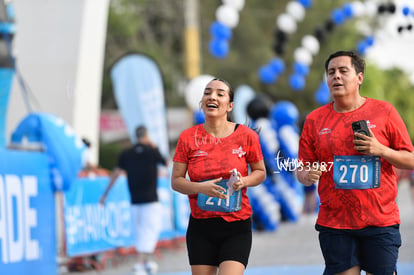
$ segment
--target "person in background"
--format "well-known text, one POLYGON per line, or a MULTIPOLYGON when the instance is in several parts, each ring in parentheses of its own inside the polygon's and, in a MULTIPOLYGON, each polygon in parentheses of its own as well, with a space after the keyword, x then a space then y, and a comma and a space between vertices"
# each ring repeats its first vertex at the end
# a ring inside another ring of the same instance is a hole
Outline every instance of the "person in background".
POLYGON ((193 275, 208 275, 217 274, 218 269, 220 275, 242 275, 248 263, 252 240, 252 209, 247 196, 247 187, 252 187, 258 185, 266 179, 266 172, 259 140, 258 134, 251 129, 243 125, 236 124, 228 120, 228 116, 233 108, 233 99, 234 93, 230 85, 227 81, 217 78, 210 81, 205 88, 200 105, 205 117, 205 123, 193 126, 185 130, 180 134, 173 160, 173 167, 171 183, 173 190, 188 195, 190 203, 191 214, 186 235, 186 241, 189 261, 193 275), (233 171, 237 168, 236 180, 232 184, 228 181, 233 171))
POLYGON ((399 208, 396 202, 398 188, 395 167, 403 169, 414 169, 414 149, 405 125, 397 111, 390 103, 365 97, 360 95, 360 87, 364 78, 365 61, 352 51, 339 51, 330 55, 325 63, 327 82, 333 101, 313 111, 307 116, 299 142, 299 159, 303 165, 297 169, 297 175, 300 182, 305 185, 310 185, 318 181, 318 191, 321 203, 315 227, 319 234, 319 242, 325 261, 324 275, 335 274, 347 275, 358 274, 363 270, 368 274, 396 274, 398 254, 401 245, 399 208), (357 121, 360 128, 353 131, 352 124, 357 121), (367 130, 363 125, 363 121, 367 122, 367 130))
POLYGON ((88 149, 87 148, 86 158, 84 166, 80 172, 78 176, 81 177, 92 177, 109 176, 110 172, 106 169, 103 168, 98 165, 94 165, 90 160, 89 151, 91 147, 91 142, 86 138, 82 138, 82 142, 86 145, 88 149))
POLYGON ((108 186, 101 198, 100 203, 104 203, 108 193, 120 175, 126 173, 131 200, 134 225, 136 232, 136 243, 135 247, 138 254, 138 260, 133 269, 136 275, 155 274, 158 269, 158 266, 154 259, 154 253, 162 227, 162 209, 158 198, 157 189, 158 165, 167 165, 167 161, 161 154, 159 150, 149 137, 146 126, 138 126, 135 131, 137 143, 131 147, 123 151, 120 155, 117 166, 111 174, 108 186))

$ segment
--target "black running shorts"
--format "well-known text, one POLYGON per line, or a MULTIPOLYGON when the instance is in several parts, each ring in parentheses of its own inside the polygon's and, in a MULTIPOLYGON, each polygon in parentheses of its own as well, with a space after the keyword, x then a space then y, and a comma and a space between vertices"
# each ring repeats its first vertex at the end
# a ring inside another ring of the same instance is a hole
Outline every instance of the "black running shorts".
POLYGON ((190 265, 205 265, 218 266, 221 262, 229 260, 240 262, 246 267, 247 265, 252 243, 252 224, 251 219, 229 222, 221 218, 197 219, 190 216, 189 225, 187 230, 186 239, 187 247, 190 265))

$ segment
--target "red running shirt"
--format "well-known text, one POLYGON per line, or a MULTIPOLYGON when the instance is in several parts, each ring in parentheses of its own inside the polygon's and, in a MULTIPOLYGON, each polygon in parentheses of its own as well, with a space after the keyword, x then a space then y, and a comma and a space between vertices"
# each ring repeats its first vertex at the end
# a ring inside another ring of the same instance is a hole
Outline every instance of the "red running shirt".
MULTIPOLYGON (((258 135, 251 129, 243 125, 239 125, 235 131, 230 135, 224 138, 217 138, 212 136, 204 130, 201 124, 189 128, 183 131, 179 138, 174 156, 173 161, 187 164, 188 173, 189 177, 192 182, 198 182, 221 177, 227 180, 230 176, 229 171, 235 168, 240 172, 243 177, 248 175, 248 164, 261 161, 263 158, 258 135)), ((204 218, 221 217, 227 221, 245 220, 252 215, 252 209, 246 193, 246 188, 243 188, 242 193, 241 206, 241 210, 227 213, 228 212, 203 211, 197 205, 197 195, 189 195, 190 206, 192 216, 196 218, 204 218)))
MULTIPOLYGON (((337 113, 333 108, 333 103, 320 107, 309 114, 306 119, 300 140, 299 149, 299 159, 305 163, 322 162, 329 163, 333 162, 334 156, 363 155, 354 149, 353 140, 354 138, 351 123, 360 120, 367 120, 370 128, 379 142, 395 150, 413 151, 414 149, 403 120, 392 105, 388 102, 367 98, 366 102, 358 109, 347 113, 337 113)), ((358 229, 370 226, 388 226, 400 223, 399 211, 396 200, 398 190, 396 173, 392 165, 381 157, 380 182, 380 187, 369 189, 336 189, 333 180, 333 168, 322 174, 318 186, 318 191, 321 203, 316 223, 323 226, 340 229, 358 229)))

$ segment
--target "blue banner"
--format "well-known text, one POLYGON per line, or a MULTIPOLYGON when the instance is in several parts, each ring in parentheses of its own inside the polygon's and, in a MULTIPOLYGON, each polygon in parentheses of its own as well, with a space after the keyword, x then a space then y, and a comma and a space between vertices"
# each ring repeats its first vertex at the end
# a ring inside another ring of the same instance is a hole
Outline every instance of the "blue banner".
POLYGON ((132 223, 130 197, 128 189, 127 182, 125 177, 119 177, 109 193, 106 200, 105 205, 100 205, 99 201, 109 182, 109 177, 99 177, 95 178, 80 178, 73 181, 70 189, 64 193, 64 206, 66 245, 66 252, 68 256, 91 254, 120 247, 128 247, 134 245, 134 233, 132 229, 132 223))
POLYGON ((191 211, 188 196, 178 192, 174 192, 173 195, 174 218, 174 226, 176 231, 177 237, 181 237, 185 236, 187 229, 188 224, 191 211))
POLYGON ((0 266, 1 274, 7 274, 32 275, 34 271, 38 274, 46 274, 50 275, 57 274, 56 252, 55 211, 54 195, 50 181, 48 166, 48 158, 46 154, 39 152, 31 152, 7 150, 0 148, 0 266))
POLYGON ((165 175, 166 176, 159 176, 157 184, 158 188, 157 190, 160 202, 162 206, 162 230, 160 234, 160 241, 174 239, 177 235, 176 229, 174 225, 174 216, 175 214, 173 202, 173 192, 170 186, 170 182, 171 180, 169 176, 165 175))
POLYGON ((111 77, 114 88, 114 94, 121 114, 127 127, 132 143, 136 142, 135 129, 138 126, 143 125, 147 127, 151 138, 158 146, 162 155, 169 156, 169 149, 164 91, 162 75, 157 64, 150 57, 140 54, 130 54, 123 57, 115 64, 111 70, 111 77))

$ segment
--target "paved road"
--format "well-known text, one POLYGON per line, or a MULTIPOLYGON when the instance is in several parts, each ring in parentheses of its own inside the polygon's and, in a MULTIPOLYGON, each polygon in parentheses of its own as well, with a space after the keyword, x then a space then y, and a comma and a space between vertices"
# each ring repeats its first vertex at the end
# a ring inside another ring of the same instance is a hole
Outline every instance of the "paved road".
MULTIPOLYGON (((317 238, 317 233, 314 229, 315 216, 304 216, 296 223, 281 223, 275 232, 255 232, 253 236, 253 245, 250 260, 245 275, 271 275, 275 274, 304 275, 318 275, 322 274, 323 268, 323 259, 319 248, 319 244, 317 238)), ((403 181, 400 186, 398 201, 401 212, 401 232, 403 240, 403 244, 400 250, 398 269, 398 275, 410 275, 414 274, 414 202, 411 200, 408 183, 403 181)), ((190 270, 187 259, 185 245, 183 241, 177 243, 174 247, 164 248, 159 251, 160 257, 159 261, 160 267, 158 275, 190 275, 190 270)), ((77 273, 69 273, 61 272, 62 275, 82 274, 89 275, 95 274, 108 275, 132 275, 131 268, 134 260, 130 259, 114 267, 110 266, 98 274, 96 271, 77 273)))

